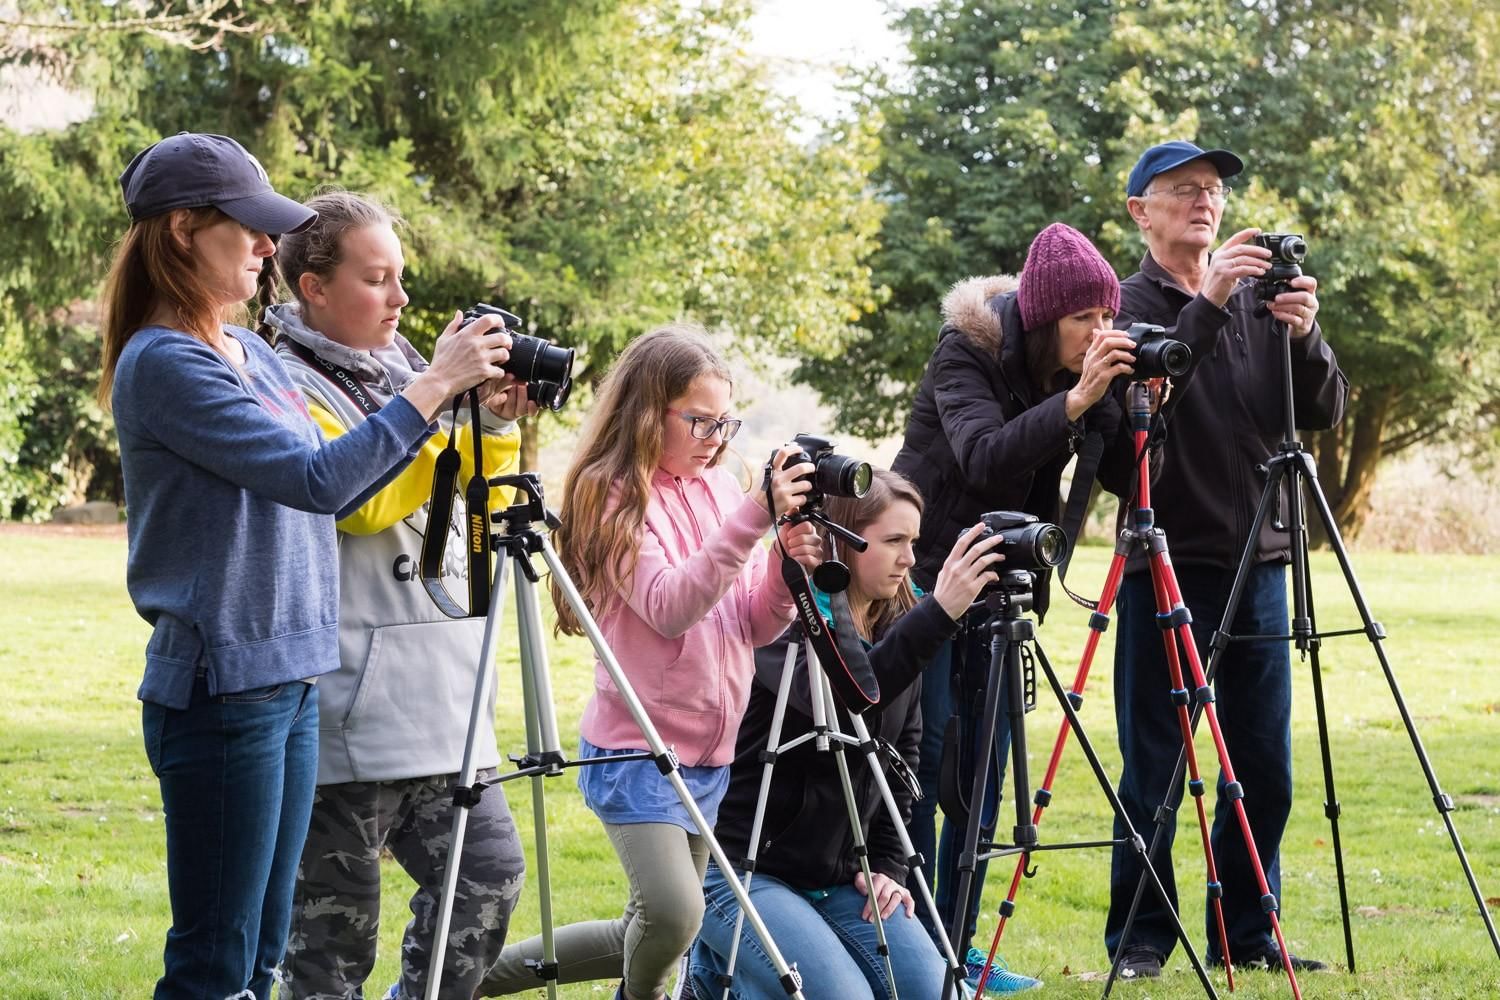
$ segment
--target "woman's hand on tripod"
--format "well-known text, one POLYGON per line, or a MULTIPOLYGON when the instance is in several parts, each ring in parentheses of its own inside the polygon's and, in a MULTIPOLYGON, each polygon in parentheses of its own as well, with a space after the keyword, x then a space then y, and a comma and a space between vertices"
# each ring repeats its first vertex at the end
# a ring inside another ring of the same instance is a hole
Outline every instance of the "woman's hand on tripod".
POLYGON ((991 551, 1002 543, 1003 539, 998 533, 983 539, 985 528, 982 522, 960 534, 941 569, 933 590, 933 597, 954 621, 959 620, 986 584, 998 582, 998 575, 995 568, 1004 559, 1004 555, 991 551))
MULTIPOLYGON (((802 447, 794 444, 785 444, 776 452, 771 461, 771 490, 775 505, 776 517, 794 513, 799 509, 805 497, 812 489, 811 477, 816 470, 811 462, 801 462, 786 468, 788 460, 803 453, 802 447)), ((763 508, 767 510, 767 499, 763 490, 757 488, 753 494, 756 500, 763 508)))
POLYGON ((808 570, 816 568, 823 561, 823 552, 822 541, 812 521, 793 524, 784 524, 779 527, 778 534, 782 547, 785 553, 808 570))
MULTIPOLYGON (((880 908, 880 915, 882 920, 888 919, 898 907, 904 906, 908 918, 915 914, 915 901, 910 892, 898 882, 881 873, 873 873, 874 894, 873 898, 880 908)), ((861 914, 863 921, 872 922, 871 893, 866 892, 866 886, 863 871, 855 874, 854 885, 858 892, 866 896, 866 902, 861 914)))

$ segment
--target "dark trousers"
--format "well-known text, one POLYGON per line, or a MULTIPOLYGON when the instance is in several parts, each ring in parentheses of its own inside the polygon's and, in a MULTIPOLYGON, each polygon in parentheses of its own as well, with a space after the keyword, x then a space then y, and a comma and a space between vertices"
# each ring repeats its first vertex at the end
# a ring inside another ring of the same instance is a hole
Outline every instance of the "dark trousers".
MULTIPOLYGON (((1244 790, 1244 806, 1271 892, 1280 898, 1279 845, 1290 810, 1292 789, 1290 723, 1291 697, 1289 646, 1285 639, 1233 643, 1220 660, 1214 684, 1217 711, 1234 771, 1244 790)), ((1183 743, 1156 613, 1151 574, 1142 572, 1125 576, 1120 591, 1114 678, 1117 722, 1123 762, 1119 794, 1129 818, 1149 845, 1156 830, 1152 819, 1163 800, 1191 824, 1194 804, 1183 802, 1184 784, 1167 789, 1183 743)), ((1224 779, 1220 773, 1211 842, 1223 892, 1222 901, 1231 958, 1260 955, 1276 945, 1235 811, 1224 793, 1224 779)), ((1289 627, 1284 566, 1278 563, 1253 568, 1230 630, 1233 635, 1285 634, 1289 627)), ((1221 622, 1234 573, 1232 569, 1186 566, 1175 570, 1183 597, 1193 617, 1192 629, 1205 671, 1208 665, 1208 641, 1221 622)), ((1132 850, 1117 846, 1113 853, 1106 945, 1112 957, 1118 948, 1141 869, 1132 850)), ((1166 910, 1148 885, 1127 947, 1141 943, 1169 955, 1177 941, 1166 910)), ((1173 813, 1152 861, 1176 908, 1172 847, 1178 813, 1173 813)), ((1222 961, 1212 907, 1207 910, 1209 960, 1222 961)), ((1197 757, 1205 780, 1217 762, 1212 750, 1197 757)), ((1194 686, 1184 658, 1184 686, 1194 686)), ((1201 853, 1195 850, 1194 867, 1202 872, 1201 853)), ((1115 837, 1125 836, 1123 825, 1116 821, 1115 837)))
MULTIPOLYGON (((983 708, 984 688, 960 683, 955 691, 954 675, 983 678, 990 660, 990 635, 987 627, 988 615, 983 609, 967 614, 962 631, 945 644, 923 675, 921 702, 923 727, 918 774, 923 798, 912 805, 908 832, 915 849, 928 861, 924 872, 933 895, 944 927, 933 928, 926 907, 918 907, 918 916, 933 938, 945 937, 958 907, 958 862, 965 833, 965 824, 943 817, 940 834, 937 828, 943 744, 949 720, 960 710, 971 713, 977 724, 983 708)), ((1010 741, 1010 722, 1006 713, 1009 702, 1002 688, 988 791, 983 816, 988 827, 997 811, 997 791, 1005 779, 1010 741)), ((965 943, 974 935, 988 862, 979 862, 975 869, 965 925, 965 943)), ((972 774, 959 775, 967 795, 972 774)))
POLYGON ((160 783, 165 815, 168 887, 173 920, 164 951, 165 973, 156 986, 154 1000, 270 1000, 273 976, 286 942, 297 865, 308 826, 317 769, 318 696, 316 687, 299 681, 210 698, 203 677, 198 678, 189 708, 177 710, 150 703, 143 705, 143 734, 148 759, 160 783))

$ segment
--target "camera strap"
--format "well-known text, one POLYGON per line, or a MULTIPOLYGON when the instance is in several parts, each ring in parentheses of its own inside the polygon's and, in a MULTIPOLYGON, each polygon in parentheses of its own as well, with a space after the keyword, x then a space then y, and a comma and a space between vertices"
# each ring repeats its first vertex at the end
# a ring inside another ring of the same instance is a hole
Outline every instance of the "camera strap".
POLYGON ((304 362, 322 372, 330 382, 340 390, 368 417, 380 410, 380 405, 368 392, 359 378, 340 366, 336 365, 316 354, 312 349, 290 337, 283 335, 283 339, 292 353, 304 362))
MULTIPOLYGON (((834 620, 831 628, 817 607, 810 580, 801 565, 782 548, 778 536, 775 547, 780 556, 780 573, 793 598, 793 602, 803 634, 811 643, 835 696, 843 707, 853 715, 859 715, 880 701, 880 689, 866 651, 855 630, 846 592, 836 592, 829 595, 834 620)), ((768 467, 763 483, 773 524, 777 523, 768 467)))
POLYGON ((440 610, 450 618, 484 617, 488 614, 490 595, 491 538, 489 527, 489 507, 490 485, 484 474, 482 437, 476 430, 481 426, 478 390, 476 386, 454 397, 448 441, 435 462, 432 494, 419 562, 420 579, 429 596, 440 610), (442 578, 461 461, 456 443, 459 427, 458 417, 461 406, 466 397, 470 407, 475 470, 465 486, 465 529, 469 606, 467 610, 449 594, 442 578))
POLYGON ((1103 434, 1096 430, 1090 430, 1083 439, 1060 526, 1067 539, 1067 551, 1057 570, 1058 583, 1072 600, 1091 611, 1097 610, 1098 602, 1078 596, 1066 587, 1065 578, 1079 538, 1104 448, 1103 434))

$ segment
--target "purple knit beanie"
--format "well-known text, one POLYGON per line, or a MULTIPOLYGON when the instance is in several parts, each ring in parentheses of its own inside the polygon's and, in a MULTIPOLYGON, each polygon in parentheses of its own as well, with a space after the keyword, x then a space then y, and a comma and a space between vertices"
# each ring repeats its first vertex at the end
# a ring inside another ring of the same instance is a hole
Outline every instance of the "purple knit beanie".
POLYGON ((1023 324, 1026 329, 1033 330, 1080 310, 1097 307, 1106 307, 1117 313, 1120 303, 1120 284, 1112 268, 1083 233, 1062 223, 1053 223, 1040 232, 1030 246, 1019 284, 1017 295, 1023 324))

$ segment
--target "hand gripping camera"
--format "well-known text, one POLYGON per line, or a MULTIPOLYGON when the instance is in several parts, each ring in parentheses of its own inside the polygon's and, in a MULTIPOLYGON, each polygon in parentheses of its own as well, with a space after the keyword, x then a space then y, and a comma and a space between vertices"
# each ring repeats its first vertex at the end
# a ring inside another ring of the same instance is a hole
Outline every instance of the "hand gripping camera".
POLYGON ((1301 276, 1303 272, 1299 265, 1305 258, 1308 247, 1302 234, 1276 233, 1262 233, 1254 237, 1254 244, 1272 252, 1271 267, 1256 281, 1256 297, 1262 301, 1271 301, 1279 294, 1293 290, 1290 284, 1291 279, 1301 276))
MULTIPOLYGON (((811 483, 813 489, 805 496, 799 511, 787 519, 792 523, 812 521, 825 528, 857 551, 864 552, 869 544, 861 536, 828 518, 821 508, 827 495, 862 499, 868 492, 873 479, 873 470, 869 463, 834 453, 835 444, 831 440, 812 434, 797 434, 792 442, 801 448, 801 453, 789 456, 782 468, 787 468, 804 463, 814 464, 814 472, 803 478, 811 483)), ((834 558, 824 561, 813 573, 813 580, 820 589, 827 593, 838 593, 847 588, 850 578, 848 567, 834 558)), ((768 462, 762 488, 770 495, 770 466, 768 462)))
POLYGON ((1038 570, 1059 565, 1065 559, 1068 549, 1068 540, 1065 532, 1055 524, 1040 522, 1039 517, 1018 511, 998 511, 981 514, 981 520, 985 529, 974 544, 999 534, 1003 540, 993 551, 1003 555, 1005 570, 1038 570))
POLYGON ((517 332, 522 322, 519 317, 505 310, 480 302, 465 312, 462 328, 486 315, 498 315, 512 340, 509 359, 500 367, 527 385, 527 399, 553 411, 559 411, 565 404, 571 389, 571 375, 575 350, 552 345, 546 340, 517 332))
POLYGON ((1143 323, 1134 323, 1125 332, 1134 343, 1135 360, 1130 380, 1135 381, 1145 381, 1150 379, 1181 376, 1188 371, 1192 360, 1191 349, 1181 341, 1168 338, 1164 328, 1158 325, 1143 323))

